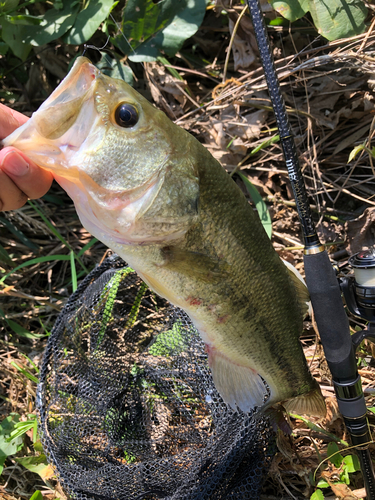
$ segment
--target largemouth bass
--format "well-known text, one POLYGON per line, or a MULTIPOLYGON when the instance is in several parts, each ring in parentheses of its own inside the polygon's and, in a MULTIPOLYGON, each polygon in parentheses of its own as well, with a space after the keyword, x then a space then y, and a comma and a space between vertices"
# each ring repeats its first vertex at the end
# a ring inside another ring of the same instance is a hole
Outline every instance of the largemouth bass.
POLYGON ((80 219, 85 228, 121 256, 155 292, 186 311, 206 344, 214 382, 223 399, 232 407, 248 412, 256 406, 264 409, 281 402, 287 410, 305 414, 325 415, 325 404, 318 385, 309 372, 299 339, 301 332, 307 292, 305 287, 287 268, 276 253, 257 216, 239 189, 222 167, 198 141, 187 132, 173 124, 165 115, 124 82, 104 76, 87 58, 79 57, 68 75, 28 122, 3 141, 4 146, 15 146, 41 167, 50 171, 73 200, 80 219), (267 391, 265 380, 271 393, 266 401, 267 391))

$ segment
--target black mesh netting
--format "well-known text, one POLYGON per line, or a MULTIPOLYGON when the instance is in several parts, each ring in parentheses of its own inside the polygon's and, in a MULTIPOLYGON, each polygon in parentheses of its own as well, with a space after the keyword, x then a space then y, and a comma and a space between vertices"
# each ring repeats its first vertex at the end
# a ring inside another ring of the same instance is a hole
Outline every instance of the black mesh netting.
POLYGON ((67 493, 77 499, 129 500, 184 499, 257 499, 275 449, 273 434, 266 419, 231 410, 221 399, 213 384, 203 343, 186 315, 155 295, 119 257, 110 257, 84 280, 61 313, 50 336, 41 371, 37 402, 43 445, 67 493))

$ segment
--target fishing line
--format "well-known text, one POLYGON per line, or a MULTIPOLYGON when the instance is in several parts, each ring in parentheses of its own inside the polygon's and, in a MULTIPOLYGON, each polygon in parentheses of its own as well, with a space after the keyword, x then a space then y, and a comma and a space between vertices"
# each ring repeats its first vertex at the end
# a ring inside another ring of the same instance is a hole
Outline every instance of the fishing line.
MULTIPOLYGON (((115 25, 118 31, 122 36, 134 55, 137 55, 135 51, 130 42, 122 30, 121 25, 117 22, 112 13, 110 13, 109 16, 115 25)), ((98 51, 104 50, 108 44, 111 38, 109 34, 107 40, 103 47, 99 48, 93 45, 84 44, 84 49, 82 53, 83 57, 88 49, 94 49, 98 51)), ((157 87, 157 83, 150 72, 148 72, 146 67, 142 61, 139 61, 143 69, 148 76, 151 82, 157 87)), ((132 71, 133 75, 135 73, 132 71)))
MULTIPOLYGON (((126 38, 125 34, 122 30, 121 26, 119 26, 119 25, 114 17, 113 16, 111 11, 109 15, 113 22, 115 23, 116 27, 121 34, 124 38, 125 42, 129 45, 130 49, 133 53, 135 56, 136 54, 136 53, 128 39, 126 38)), ((143 63, 141 61, 141 63, 143 67, 143 63)))
POLYGON ((85 44, 84 45, 84 49, 81 55, 83 57, 84 57, 86 52, 88 49, 92 49, 96 50, 100 52, 100 51, 105 49, 108 44, 110 39, 110 35, 109 34, 106 43, 102 46, 104 47, 99 48, 93 45, 85 44))
MULTIPOLYGON (((121 34, 124 39, 134 55, 137 55, 136 52, 128 39, 124 33, 121 27, 112 14, 111 12, 109 15, 116 26, 116 27, 121 34)), ((158 87, 157 83, 152 74, 148 71, 146 67, 142 61, 136 61, 140 63, 144 71, 147 75, 151 82, 158 88, 158 87)))
MULTIPOLYGON (((317 193, 318 190, 316 174, 314 166, 317 164, 316 155, 311 155, 311 148, 316 151, 313 134, 311 133, 311 129, 309 125, 310 118, 307 117, 306 135, 303 141, 305 145, 305 150, 308 155, 307 163, 310 167, 313 185, 312 195, 315 200, 315 203, 320 213, 321 207, 319 196, 317 193)), ((293 45, 296 55, 289 63, 296 61, 306 48, 306 47, 297 54, 297 49, 292 36, 291 27, 291 23, 290 23, 288 35, 293 45)), ((294 91, 291 72, 289 74, 287 80, 288 80, 292 97, 294 109, 298 109, 294 91)), ((298 124, 298 129, 302 137, 304 136, 304 127, 300 116, 297 112, 296 117, 298 124)), ((305 90, 306 100, 308 107, 308 113, 310 113, 310 107, 307 89, 306 80, 303 81, 302 84, 305 90)), ((283 34, 281 31, 280 36, 280 41, 284 58, 286 58, 285 47, 283 41, 283 34)), ((307 47, 311 46, 317 39, 315 38, 307 47)), ((304 79, 305 77, 304 69, 301 69, 302 74, 304 79)), ((319 170, 317 166, 318 173, 319 175, 319 170)), ((297 85, 296 81, 294 84, 297 85)), ((318 179, 322 182, 320 178, 318 179)), ((309 193, 311 195, 310 190, 309 193)), ((319 226, 320 220, 318 224, 319 226)))
POLYGON ((121 26, 119 26, 119 25, 113 16, 111 12, 109 15, 116 26, 119 32, 121 33, 125 40, 128 45, 135 56, 136 53, 134 49, 129 41, 123 32, 121 26))
MULTIPOLYGON (((137 55, 133 47, 128 39, 124 33, 121 27, 112 14, 111 12, 109 15, 116 26, 116 27, 121 34, 122 36, 133 53, 133 55, 137 55)), ((142 61, 139 61, 145 71, 146 71, 146 68, 142 61)))

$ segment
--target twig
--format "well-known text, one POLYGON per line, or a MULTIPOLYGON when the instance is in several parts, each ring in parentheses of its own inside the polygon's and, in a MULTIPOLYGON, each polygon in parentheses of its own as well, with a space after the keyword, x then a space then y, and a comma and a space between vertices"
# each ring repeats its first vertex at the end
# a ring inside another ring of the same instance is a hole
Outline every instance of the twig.
POLYGON ((234 26, 227 52, 224 66, 222 83, 225 83, 226 79, 227 70, 231 51, 235 36, 237 32, 237 30, 241 20, 245 13, 248 8, 248 7, 247 3, 244 8, 242 10, 234 26))

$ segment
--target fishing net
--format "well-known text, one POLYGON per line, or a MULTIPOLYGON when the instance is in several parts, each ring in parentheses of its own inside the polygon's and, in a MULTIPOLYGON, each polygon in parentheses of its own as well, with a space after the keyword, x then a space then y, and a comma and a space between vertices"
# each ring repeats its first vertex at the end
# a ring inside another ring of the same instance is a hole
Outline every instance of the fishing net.
POLYGON ((119 257, 112 256, 90 273, 72 296, 57 320, 49 339, 41 370, 38 390, 37 405, 44 448, 66 492, 74 499, 130 500, 183 499, 258 499, 261 487, 275 450, 274 437, 268 421, 258 415, 232 411, 221 399, 213 384, 203 343, 187 316, 153 293, 119 257))

